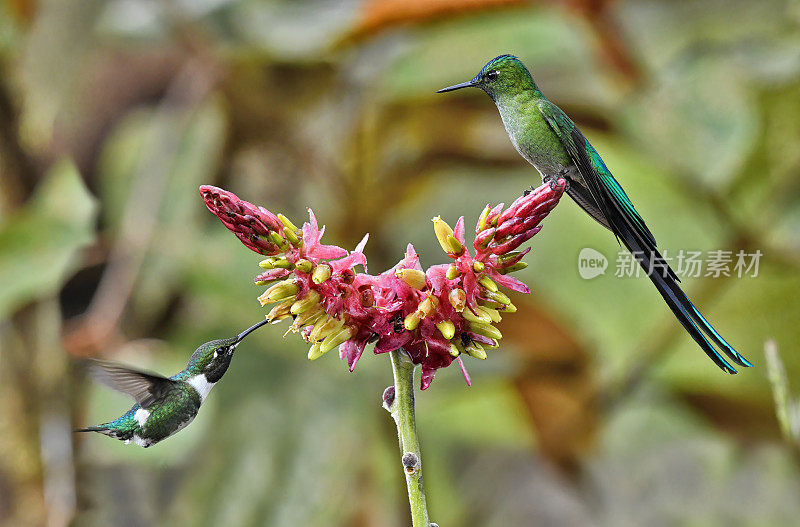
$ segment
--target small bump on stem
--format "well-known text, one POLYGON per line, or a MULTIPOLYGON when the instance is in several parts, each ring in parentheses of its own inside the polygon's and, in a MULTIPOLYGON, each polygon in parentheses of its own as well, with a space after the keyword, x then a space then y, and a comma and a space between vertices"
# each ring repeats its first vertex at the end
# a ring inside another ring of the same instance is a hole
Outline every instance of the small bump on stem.
POLYGON ((415 473, 419 465, 419 459, 415 453, 411 452, 405 452, 402 457, 402 463, 407 474, 412 475, 415 473))
POLYGON ((391 385, 384 390, 382 397, 382 405, 385 410, 390 411, 395 398, 395 386, 391 385))

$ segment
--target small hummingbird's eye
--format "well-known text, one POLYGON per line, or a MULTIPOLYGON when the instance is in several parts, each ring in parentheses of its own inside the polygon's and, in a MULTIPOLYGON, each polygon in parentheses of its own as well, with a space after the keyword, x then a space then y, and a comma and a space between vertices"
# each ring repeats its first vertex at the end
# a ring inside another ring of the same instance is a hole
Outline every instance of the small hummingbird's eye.
POLYGON ((490 81, 494 81, 498 78, 499 74, 500 73, 496 70, 487 73, 486 78, 490 81))

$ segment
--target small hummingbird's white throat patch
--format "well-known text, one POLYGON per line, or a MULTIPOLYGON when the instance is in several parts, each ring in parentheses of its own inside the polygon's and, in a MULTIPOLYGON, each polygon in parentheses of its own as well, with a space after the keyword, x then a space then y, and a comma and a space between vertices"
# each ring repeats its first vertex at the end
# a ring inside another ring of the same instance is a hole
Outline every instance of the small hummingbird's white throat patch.
POLYGON ((151 413, 150 411, 142 408, 138 408, 134 414, 134 419, 136 420, 140 427, 144 426, 151 413))
MULTIPOLYGON (((149 441, 139 436, 134 434, 132 438, 132 440, 133 444, 146 448, 150 445, 149 441)), ((124 443, 128 444, 130 443, 130 439, 124 443)))
POLYGON ((204 374, 199 374, 188 378, 186 381, 188 383, 195 389, 200 396, 201 400, 201 404, 206 399, 211 389, 215 383, 209 382, 204 374))

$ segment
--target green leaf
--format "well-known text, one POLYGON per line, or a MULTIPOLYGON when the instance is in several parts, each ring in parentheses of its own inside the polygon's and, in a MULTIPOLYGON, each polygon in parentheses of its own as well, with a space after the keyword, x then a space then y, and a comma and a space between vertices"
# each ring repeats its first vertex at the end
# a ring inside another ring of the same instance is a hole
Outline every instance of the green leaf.
POLYGON ((57 292, 75 266, 79 251, 93 240, 94 234, 94 220, 97 208, 95 200, 85 186, 75 166, 70 161, 61 161, 52 166, 30 203, 0 226, 0 275, 3 279, 3 286, 0 290, 0 318, 4 317, 17 308, 35 299, 57 292))

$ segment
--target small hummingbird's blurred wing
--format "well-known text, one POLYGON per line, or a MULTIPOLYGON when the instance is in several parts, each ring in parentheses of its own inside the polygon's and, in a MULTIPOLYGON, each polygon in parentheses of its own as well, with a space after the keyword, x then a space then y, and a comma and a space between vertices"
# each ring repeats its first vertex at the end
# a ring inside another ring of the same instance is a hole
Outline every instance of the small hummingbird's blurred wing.
POLYGON ((175 381, 157 374, 137 370, 109 361, 92 359, 90 369, 93 376, 101 383, 111 388, 129 395, 143 408, 147 408, 164 396, 180 381, 175 381))

